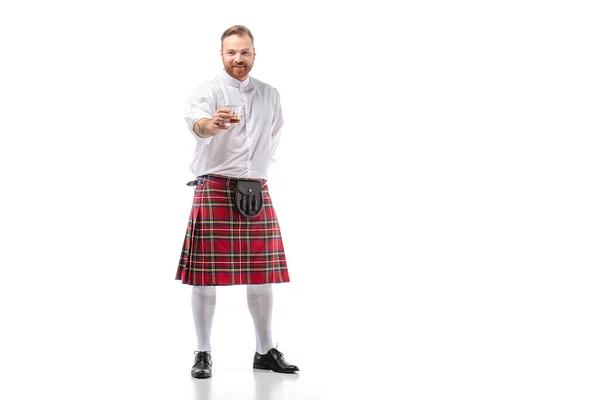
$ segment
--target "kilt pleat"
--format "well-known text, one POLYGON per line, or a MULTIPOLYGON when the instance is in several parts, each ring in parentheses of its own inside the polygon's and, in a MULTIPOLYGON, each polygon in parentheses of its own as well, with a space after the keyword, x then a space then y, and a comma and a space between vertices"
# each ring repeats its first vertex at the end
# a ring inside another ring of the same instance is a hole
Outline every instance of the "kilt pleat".
POLYGON ((214 175, 208 175, 200 178, 195 190, 193 203, 175 278, 185 284, 206 286, 275 283, 289 282, 287 263, 279 225, 265 179, 261 181, 264 207, 260 215, 254 218, 247 218, 237 212, 233 201, 235 192, 236 179, 214 175))

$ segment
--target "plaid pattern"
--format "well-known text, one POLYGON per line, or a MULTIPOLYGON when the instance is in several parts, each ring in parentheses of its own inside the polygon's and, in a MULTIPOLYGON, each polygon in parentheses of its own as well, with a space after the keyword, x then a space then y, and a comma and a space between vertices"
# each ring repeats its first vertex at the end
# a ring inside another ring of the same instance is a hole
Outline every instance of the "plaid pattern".
POLYGON ((262 180, 264 208, 258 217, 250 219, 239 214, 233 202, 235 191, 236 179, 214 175, 208 175, 201 178, 196 186, 193 205, 176 275, 176 279, 186 284, 207 286, 222 285, 257 284, 289 282, 287 266, 284 249, 277 217, 270 198, 266 181, 262 180))

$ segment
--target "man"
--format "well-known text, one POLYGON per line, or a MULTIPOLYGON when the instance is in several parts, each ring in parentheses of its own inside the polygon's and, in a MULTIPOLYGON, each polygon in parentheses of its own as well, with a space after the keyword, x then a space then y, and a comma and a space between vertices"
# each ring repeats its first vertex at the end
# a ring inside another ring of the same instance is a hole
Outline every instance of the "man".
POLYGON ((268 168, 279 142, 283 123, 279 92, 274 88, 250 76, 256 55, 252 34, 245 26, 237 25, 226 30, 221 37, 221 53, 224 69, 217 77, 201 84, 189 101, 185 119, 197 142, 193 161, 190 167, 197 179, 188 184, 195 185, 194 200, 176 276, 182 283, 192 285, 192 309, 197 339, 197 349, 191 373, 194 378, 207 378, 212 376, 212 361, 210 337, 216 302, 216 286, 235 285, 247 285, 247 304, 255 326, 256 344, 253 367, 283 373, 293 373, 299 370, 297 366, 287 363, 280 352, 273 346, 271 335, 271 320, 273 301, 272 283, 289 282, 287 264, 277 217, 273 207, 266 182, 268 168), (233 123, 228 105, 242 105, 241 119, 239 123, 233 123))

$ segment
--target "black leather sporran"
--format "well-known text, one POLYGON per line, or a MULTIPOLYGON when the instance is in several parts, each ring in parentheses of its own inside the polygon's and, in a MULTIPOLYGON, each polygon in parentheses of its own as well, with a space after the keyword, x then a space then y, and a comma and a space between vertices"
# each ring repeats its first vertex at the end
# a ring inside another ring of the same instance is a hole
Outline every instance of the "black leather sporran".
POLYGON ((260 181, 239 179, 236 185, 234 200, 235 206, 238 212, 242 215, 249 218, 255 218, 260 214, 264 206, 262 190, 262 185, 260 181))

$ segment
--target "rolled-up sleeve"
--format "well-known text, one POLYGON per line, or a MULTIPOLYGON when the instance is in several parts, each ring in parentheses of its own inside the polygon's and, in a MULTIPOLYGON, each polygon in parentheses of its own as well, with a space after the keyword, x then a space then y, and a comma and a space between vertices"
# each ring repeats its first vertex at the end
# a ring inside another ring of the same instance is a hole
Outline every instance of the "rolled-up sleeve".
POLYGON ((213 137, 203 138, 199 137, 194 131, 194 124, 199 120, 203 118, 212 118, 216 109, 216 104, 215 97, 212 90, 206 85, 200 84, 196 89, 193 95, 188 100, 185 106, 184 118, 189 130, 200 144, 209 144, 212 138, 213 137))

